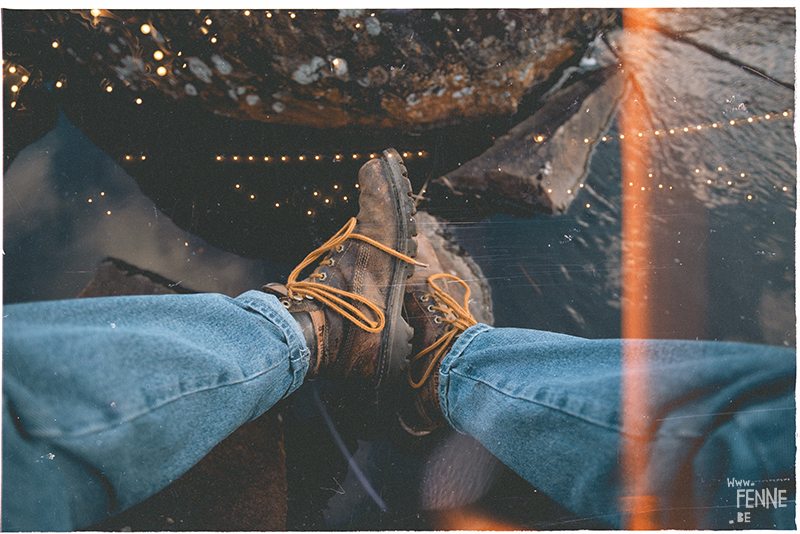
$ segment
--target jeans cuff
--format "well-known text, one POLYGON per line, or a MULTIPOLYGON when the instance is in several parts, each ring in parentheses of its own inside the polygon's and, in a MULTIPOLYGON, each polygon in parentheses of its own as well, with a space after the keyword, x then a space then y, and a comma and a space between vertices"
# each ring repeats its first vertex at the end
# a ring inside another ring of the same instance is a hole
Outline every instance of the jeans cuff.
POLYGON ((438 391, 441 410, 445 418, 452 427, 460 431, 450 417, 449 410, 450 412, 448 397, 450 373, 451 368, 473 340, 480 334, 493 329, 493 327, 480 323, 469 328, 462 333, 446 356, 441 361, 439 372, 439 384, 438 391))
POLYGON ((297 322, 275 296, 256 290, 250 290, 238 296, 235 300, 263 316, 282 332, 286 340, 288 347, 293 379, 287 395, 299 387, 304 382, 310 363, 310 351, 306 344, 304 336, 297 322))

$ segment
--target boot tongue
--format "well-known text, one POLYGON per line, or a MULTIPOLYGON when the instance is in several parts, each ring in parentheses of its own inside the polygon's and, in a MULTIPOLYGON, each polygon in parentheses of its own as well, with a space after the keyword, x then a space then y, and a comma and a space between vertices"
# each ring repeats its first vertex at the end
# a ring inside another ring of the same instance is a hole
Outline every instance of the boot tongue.
POLYGON ((397 238, 397 226, 394 222, 395 217, 387 217, 386 213, 387 207, 387 201, 391 202, 393 195, 390 189, 392 185, 390 178, 392 172, 387 163, 377 157, 363 165, 359 172, 358 180, 360 192, 359 201, 360 210, 357 217, 358 223, 356 232, 393 247, 397 238))

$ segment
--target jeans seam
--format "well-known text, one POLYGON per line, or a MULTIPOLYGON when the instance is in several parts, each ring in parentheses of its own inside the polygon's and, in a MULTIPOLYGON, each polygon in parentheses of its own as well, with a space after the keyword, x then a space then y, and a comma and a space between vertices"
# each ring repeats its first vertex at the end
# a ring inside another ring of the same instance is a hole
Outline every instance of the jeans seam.
POLYGON ((144 410, 141 410, 122 419, 94 427, 90 427, 77 432, 42 433, 30 432, 31 437, 39 439, 65 439, 80 438, 89 435, 101 433, 120 425, 127 424, 135 420, 157 411, 162 408, 170 404, 194 395, 214 390, 243 384, 254 381, 275 369, 279 365, 275 365, 271 367, 263 370, 256 374, 241 380, 200 388, 172 397, 144 410))
MULTIPOLYGON (((503 391, 492 385, 469 376, 452 369, 450 369, 447 374, 451 373, 476 384, 481 384, 493 390, 506 397, 536 405, 585 422, 594 426, 634 438, 640 438, 646 436, 639 436, 623 430, 619 425, 615 426, 600 422, 560 408, 534 400, 510 394, 507 392, 503 391)), ((448 414, 447 419, 451 421, 451 425, 455 426, 448 414)), ((448 387, 449 385, 449 376, 448 378, 448 387)))

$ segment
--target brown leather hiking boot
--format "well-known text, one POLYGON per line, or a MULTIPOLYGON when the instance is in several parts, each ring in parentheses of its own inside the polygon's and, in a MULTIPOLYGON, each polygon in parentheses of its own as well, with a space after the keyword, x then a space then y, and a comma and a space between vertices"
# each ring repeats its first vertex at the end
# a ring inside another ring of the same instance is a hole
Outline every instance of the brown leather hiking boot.
POLYGON ((414 276, 407 282, 404 310, 407 320, 414 330, 412 343, 414 356, 410 358, 407 379, 401 391, 398 412, 400 424, 406 431, 415 436, 423 436, 447 423, 441 411, 438 394, 439 378, 438 374, 440 363, 462 332, 478 323, 469 311, 468 302, 470 294, 469 286, 456 276, 441 272, 441 267, 435 251, 426 237, 422 233, 418 237, 418 261, 428 266, 416 268, 414 276), (459 304, 450 293, 463 292, 463 304, 459 304))
POLYGON ((395 410, 393 393, 411 349, 410 342, 413 332, 401 316, 405 284, 414 271, 416 223, 413 216, 416 212, 406 169, 399 154, 393 149, 387 149, 381 157, 369 161, 359 170, 360 212, 327 242, 309 255, 291 273, 286 284, 268 284, 262 289, 277 296, 300 325, 311 353, 311 365, 306 378, 323 377, 333 381, 363 382, 373 401, 382 409, 395 410), (321 259, 314 271, 305 280, 297 280, 303 270, 321 259))

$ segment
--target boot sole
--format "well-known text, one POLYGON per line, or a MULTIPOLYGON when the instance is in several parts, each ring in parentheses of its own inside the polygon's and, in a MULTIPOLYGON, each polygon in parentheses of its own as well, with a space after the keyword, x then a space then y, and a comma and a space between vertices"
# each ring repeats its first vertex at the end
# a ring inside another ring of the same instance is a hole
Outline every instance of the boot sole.
MULTIPOLYGON (((407 359, 410 355, 413 330, 402 317, 402 310, 406 281, 413 275, 414 265, 397 259, 390 283, 391 288, 386 311, 386 323, 382 335, 381 352, 378 357, 375 386, 376 407, 378 422, 386 429, 393 420, 397 409, 397 402, 401 381, 406 373, 407 359)), ((388 170, 394 190, 395 209, 399 215, 399 223, 396 239, 396 250, 410 257, 416 257, 417 245, 414 238, 417 234, 417 226, 415 218, 416 207, 412 197, 412 189, 403 160, 397 151, 391 148, 384 151, 381 159, 388 170)))

